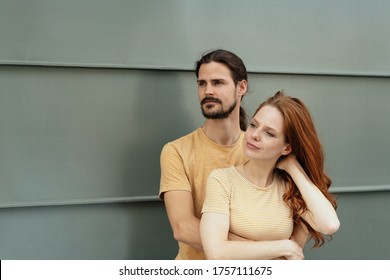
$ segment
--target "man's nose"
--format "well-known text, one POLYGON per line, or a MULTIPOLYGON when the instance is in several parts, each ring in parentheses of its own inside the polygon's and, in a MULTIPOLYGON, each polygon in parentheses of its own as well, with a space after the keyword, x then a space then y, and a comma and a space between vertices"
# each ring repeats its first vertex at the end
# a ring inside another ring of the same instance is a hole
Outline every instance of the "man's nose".
POLYGON ((214 94, 214 90, 211 84, 207 84, 205 89, 205 93, 208 95, 212 95, 214 94))

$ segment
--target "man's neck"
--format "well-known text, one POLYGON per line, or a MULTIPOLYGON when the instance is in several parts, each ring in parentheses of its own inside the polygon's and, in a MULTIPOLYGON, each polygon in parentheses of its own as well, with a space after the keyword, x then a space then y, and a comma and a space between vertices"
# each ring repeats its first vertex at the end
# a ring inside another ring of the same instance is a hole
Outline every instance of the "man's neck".
POLYGON ((227 118, 225 119, 207 119, 203 125, 202 128, 207 137, 216 143, 222 145, 232 145, 236 143, 240 137, 241 131, 239 123, 237 121, 233 122, 231 119, 227 118))

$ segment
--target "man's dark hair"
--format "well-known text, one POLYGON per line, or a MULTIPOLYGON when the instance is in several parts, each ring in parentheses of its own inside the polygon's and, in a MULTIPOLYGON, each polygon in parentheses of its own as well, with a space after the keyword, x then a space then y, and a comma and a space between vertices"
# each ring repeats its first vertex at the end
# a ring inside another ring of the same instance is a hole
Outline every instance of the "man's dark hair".
MULTIPOLYGON (((206 64, 212 62, 217 62, 223 64, 229 68, 232 76, 233 81, 236 87, 240 81, 244 80, 248 81, 248 76, 246 68, 243 62, 240 57, 229 51, 221 49, 217 49, 204 54, 202 56, 196 63, 195 68, 196 77, 198 77, 199 71, 202 64, 206 64)), ((248 116, 243 107, 240 105, 240 126, 241 130, 245 131, 248 125, 248 116)))

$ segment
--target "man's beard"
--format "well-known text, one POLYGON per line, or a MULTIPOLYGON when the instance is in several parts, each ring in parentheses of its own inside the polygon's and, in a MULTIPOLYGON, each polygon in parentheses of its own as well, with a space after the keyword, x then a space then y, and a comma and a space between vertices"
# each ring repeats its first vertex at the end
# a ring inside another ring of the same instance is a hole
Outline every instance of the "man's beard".
POLYGON ((220 110, 216 111, 209 112, 203 108, 204 103, 205 103, 208 101, 212 101, 217 103, 222 104, 222 103, 219 99, 211 97, 205 97, 201 102, 201 108, 203 116, 208 119, 222 119, 226 118, 232 113, 235 108, 237 104, 237 103, 236 99, 233 104, 225 111, 224 111, 222 107, 220 110))

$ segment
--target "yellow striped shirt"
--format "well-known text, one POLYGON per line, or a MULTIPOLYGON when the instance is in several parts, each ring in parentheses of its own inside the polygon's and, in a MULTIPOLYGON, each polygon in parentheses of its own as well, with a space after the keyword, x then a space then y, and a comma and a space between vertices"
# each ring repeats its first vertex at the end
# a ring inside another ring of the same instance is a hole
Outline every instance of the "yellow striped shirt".
POLYGON ((275 174, 274 179, 271 185, 267 187, 259 187, 252 183, 246 178, 239 173, 235 167, 228 167, 230 168, 217 169, 211 172, 207 180, 206 195, 202 211, 202 213, 209 212, 219 213, 229 215, 230 221, 230 231, 235 234, 251 240, 259 241, 288 239, 291 236, 293 228, 292 211, 283 200, 283 195, 286 189, 286 183, 279 177, 275 174))

